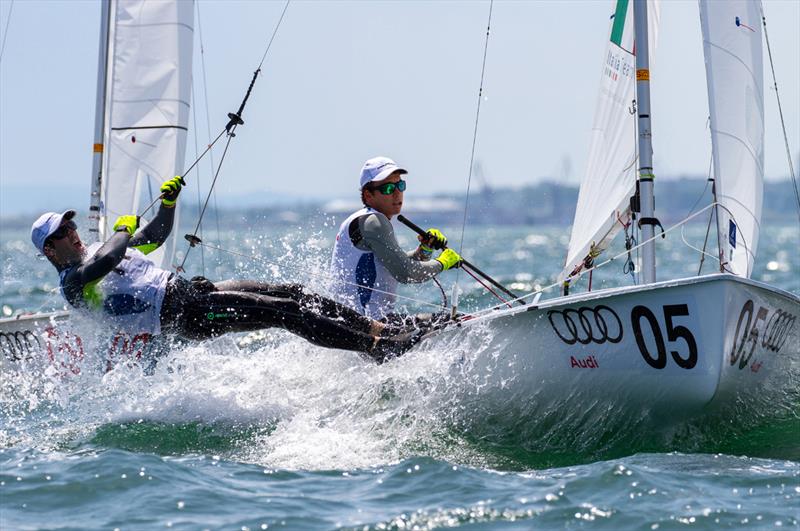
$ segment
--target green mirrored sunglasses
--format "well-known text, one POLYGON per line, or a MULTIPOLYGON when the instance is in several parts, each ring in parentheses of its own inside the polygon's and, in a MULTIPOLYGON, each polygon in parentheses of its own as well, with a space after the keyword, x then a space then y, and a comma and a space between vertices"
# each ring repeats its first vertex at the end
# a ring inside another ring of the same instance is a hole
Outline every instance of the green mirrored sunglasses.
POLYGON ((378 186, 374 186, 369 189, 373 190, 373 191, 377 190, 383 195, 391 195, 396 189, 401 192, 404 192, 406 189, 406 181, 400 180, 401 181, 388 183, 378 186))

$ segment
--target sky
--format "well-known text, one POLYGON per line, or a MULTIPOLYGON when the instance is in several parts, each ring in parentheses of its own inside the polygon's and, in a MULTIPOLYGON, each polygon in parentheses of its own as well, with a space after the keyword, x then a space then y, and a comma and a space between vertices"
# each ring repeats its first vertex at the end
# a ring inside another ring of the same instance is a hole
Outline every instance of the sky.
MULTIPOLYGON (((216 189, 221 204, 253 205, 281 200, 356 197, 358 173, 365 159, 377 155, 388 155, 409 170, 407 200, 441 191, 466 190, 489 6, 489 1, 295 1, 290 4, 244 113, 245 125, 238 129, 216 189)), ((475 156, 482 166, 482 178, 491 186, 519 186, 544 180, 577 184, 582 177, 613 1, 494 1, 475 156)), ((88 205, 97 74, 100 2, 92 0, 0 0, 0 37, 5 40, 0 66, 0 216, 88 205)), ((697 2, 664 0, 661 9, 661 34, 651 74, 654 163, 658 178, 706 175, 710 158, 705 75, 697 2)), ((227 123, 227 113, 237 109, 283 8, 283 1, 200 0, 195 26, 194 89, 198 128, 191 127, 187 162, 194 160, 194 142, 207 144, 206 115, 216 133, 227 123), (198 48, 202 35, 204 74, 198 48)), ((764 5, 793 160, 800 156, 800 0, 764 0, 764 5)), ((766 177, 774 180, 788 175, 788 164, 770 78, 765 83, 766 177)), ((196 182, 208 184, 210 170, 203 164, 196 182)), ((481 176, 474 176, 473 186, 481 186, 481 176)))

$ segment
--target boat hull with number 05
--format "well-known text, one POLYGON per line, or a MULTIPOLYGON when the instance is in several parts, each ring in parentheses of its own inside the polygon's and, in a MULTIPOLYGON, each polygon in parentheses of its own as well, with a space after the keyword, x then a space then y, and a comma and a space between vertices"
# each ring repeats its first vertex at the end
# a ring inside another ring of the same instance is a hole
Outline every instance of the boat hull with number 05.
POLYGON ((463 389, 481 396, 490 410, 501 411, 500 402, 530 411, 545 410, 568 395, 589 404, 601 403, 635 405, 639 410, 658 414, 659 418, 688 418, 744 400, 764 404, 796 387, 800 373, 800 340, 797 319, 800 314, 800 297, 765 284, 726 273, 680 280, 591 292, 486 314, 432 336, 421 345, 421 350, 441 352, 469 352, 455 361, 452 370, 471 383, 463 389))

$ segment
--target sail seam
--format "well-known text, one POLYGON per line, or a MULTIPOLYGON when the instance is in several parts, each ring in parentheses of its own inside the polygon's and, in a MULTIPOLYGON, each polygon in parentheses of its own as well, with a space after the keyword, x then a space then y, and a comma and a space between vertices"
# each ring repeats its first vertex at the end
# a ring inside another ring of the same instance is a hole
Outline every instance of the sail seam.
MULTIPOLYGON (((704 41, 707 45, 723 52, 729 56, 735 59, 748 73, 754 83, 758 85, 758 80, 750 68, 743 62, 741 58, 730 51, 712 42, 708 41, 704 41)), ((764 108, 763 107, 763 97, 757 93, 753 94, 758 97, 760 107, 764 108)))
POLYGON ((716 129, 712 127, 710 132, 733 139, 742 144, 746 150, 751 156, 756 164, 756 168, 758 172, 760 177, 764 177, 762 168, 760 164, 757 156, 751 149, 747 142, 741 138, 737 136, 727 132, 716 129))

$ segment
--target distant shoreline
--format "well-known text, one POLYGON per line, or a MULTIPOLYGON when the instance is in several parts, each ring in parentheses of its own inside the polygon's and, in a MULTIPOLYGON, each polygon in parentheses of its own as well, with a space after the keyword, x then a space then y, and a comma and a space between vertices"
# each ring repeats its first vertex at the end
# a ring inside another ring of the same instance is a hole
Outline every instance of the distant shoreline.
MULTIPOLYGON (((566 185, 553 182, 542 182, 516 187, 491 188, 487 186, 471 191, 468 223, 474 225, 520 226, 525 225, 572 225, 578 193, 578 185, 566 185)), ((245 201, 232 196, 218 198, 219 215, 227 220, 238 218, 273 226, 284 224, 296 226, 316 220, 336 220, 359 208, 360 204, 357 197, 324 199, 318 198, 283 196, 261 205, 253 203, 253 198, 250 194, 245 201)), ((711 187, 705 178, 682 178, 675 180, 661 180, 656 183, 656 213, 663 223, 674 223, 686 217, 689 213, 711 202, 711 187)), ((403 212, 433 223, 452 223, 453 216, 463 217, 464 192, 443 192, 427 196, 409 195, 403 212)), ((797 200, 791 180, 765 181, 762 218, 765 223, 798 221, 797 200)), ((7 215, 0 209, 0 226, 11 229, 28 226, 42 211, 32 211, 7 215)), ((57 200, 60 207, 50 206, 52 210, 75 208, 82 212, 89 206, 76 197, 83 192, 77 189, 74 200, 71 194, 57 200)), ((184 199, 184 219, 195 219, 198 208, 192 197, 184 199)), ((23 197, 16 201, 16 205, 25 204, 23 197)), ((14 197, 4 197, 3 202, 13 201, 14 197)), ((2 196, 10 192, 5 187, 2 196)), ((213 205, 207 215, 213 215, 213 205)))

